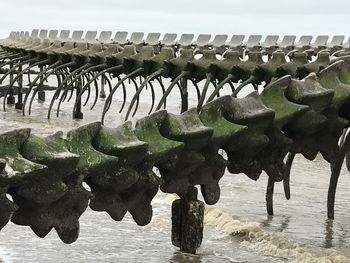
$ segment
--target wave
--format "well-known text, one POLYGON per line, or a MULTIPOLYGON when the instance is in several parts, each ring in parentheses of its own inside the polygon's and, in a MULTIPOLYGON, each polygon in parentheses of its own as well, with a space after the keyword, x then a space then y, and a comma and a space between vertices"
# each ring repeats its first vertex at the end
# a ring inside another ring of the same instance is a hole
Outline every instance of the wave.
POLYGON ((207 208, 205 211, 204 223, 208 225, 216 227, 221 232, 229 236, 241 239, 240 247, 262 255, 283 258, 291 262, 306 263, 350 263, 350 259, 340 253, 340 252, 333 248, 322 248, 307 246, 288 239, 283 233, 276 233, 265 231, 259 223, 255 222, 243 222, 222 210, 214 208, 207 208))

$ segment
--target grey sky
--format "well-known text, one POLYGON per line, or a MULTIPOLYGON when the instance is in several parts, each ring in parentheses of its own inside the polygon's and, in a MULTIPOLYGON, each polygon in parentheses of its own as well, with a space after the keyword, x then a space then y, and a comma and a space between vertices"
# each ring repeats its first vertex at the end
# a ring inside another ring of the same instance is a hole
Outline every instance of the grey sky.
POLYGON ((61 29, 108 30, 116 31, 120 30, 154 32, 203 33, 252 34, 257 33, 265 35, 273 33, 278 34, 348 34, 350 11, 350 0, 317 0, 313 1, 299 0, 288 1, 282 0, 267 0, 263 1, 255 0, 210 0, 192 1, 180 0, 176 1, 156 0, 149 1, 133 0, 120 1, 116 0, 9 0, 2 0, 1 5, 0 28, 0 37, 6 37, 11 30, 30 30, 34 28, 61 29))

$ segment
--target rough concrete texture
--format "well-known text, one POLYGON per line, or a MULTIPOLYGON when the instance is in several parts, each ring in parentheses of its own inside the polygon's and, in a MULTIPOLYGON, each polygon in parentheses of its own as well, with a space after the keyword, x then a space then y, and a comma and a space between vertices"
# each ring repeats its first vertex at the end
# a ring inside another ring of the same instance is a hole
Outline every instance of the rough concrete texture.
MULTIPOLYGON (((197 200, 197 191, 195 187, 199 187, 205 203, 212 205, 219 201, 220 195, 219 182, 226 168, 231 173, 243 173, 255 181, 264 170, 269 177, 266 195, 268 213, 273 214, 273 194, 275 182, 283 181, 286 197, 290 198, 289 179, 291 165, 295 154, 301 154, 312 161, 319 152, 331 165, 332 172, 328 198, 328 218, 334 218, 335 191, 340 168, 350 143, 346 136, 338 143, 350 120, 350 52, 341 46, 272 46, 255 45, 251 46, 238 45, 229 49, 220 47, 220 54, 215 49, 185 48, 178 50, 175 44, 169 47, 148 45, 138 46, 111 44, 104 48, 101 44, 47 42, 15 35, 0 42, 1 49, 0 58, 7 60, 0 68, 8 64, 11 69, 1 72, 0 82, 9 76, 12 80, 4 95, 8 102, 14 103, 17 94, 18 105, 22 105, 22 90, 14 86, 31 67, 38 66, 42 69, 30 85, 23 101, 24 108, 37 81, 39 86, 34 93, 43 91, 42 82, 57 70, 66 70, 65 76, 57 87, 49 109, 49 118, 55 99, 61 104, 70 90, 76 90, 74 116, 83 116, 81 109, 81 97, 96 79, 108 73, 119 78, 118 84, 112 88, 106 99, 101 122, 92 123, 68 132, 65 140, 60 133, 44 138, 31 135, 30 129, 22 129, 0 134, 0 229, 10 220, 17 224, 30 226, 38 236, 43 237, 54 227, 63 242, 70 243, 77 239, 79 231, 79 218, 88 205, 95 211, 105 211, 115 220, 120 221, 128 211, 138 225, 147 225, 152 217, 151 201, 159 189, 167 193, 175 193, 181 198, 173 203, 172 242, 183 251, 193 253, 200 245, 202 238, 204 203, 197 200), (112 102, 113 93, 128 79, 135 82, 136 77, 144 78, 135 93, 127 112, 126 119, 136 112, 140 95, 145 87, 155 81, 161 85, 163 95, 156 108, 154 96, 150 112, 157 111, 137 121, 135 128, 129 121, 117 128, 108 128, 102 124, 112 102), (160 109, 166 104, 166 98, 177 84, 181 93, 181 114, 177 115, 160 109), (188 109, 187 81, 192 82, 197 90, 198 104, 196 108, 188 109), (237 94, 248 84, 252 84, 256 90, 243 98, 237 98, 237 94), (220 96, 220 89, 228 83, 232 90, 232 95, 220 96), (171 79, 171 84, 165 89, 161 77, 171 79), (159 168, 160 178, 153 173, 153 167, 159 168), (90 186, 91 191, 84 190, 83 181, 90 186), (83 86, 81 82, 82 75, 88 80, 83 86), (199 81, 205 81, 204 87, 198 87, 199 81), (215 90, 208 94, 210 84, 215 90), (195 58, 196 53, 202 53, 201 58, 195 58), (218 154, 221 149, 225 151, 226 155, 218 154), (268 58, 267 63, 262 59, 266 54, 268 58), (13 202, 7 198, 7 194, 12 196, 13 202)), ((347 154, 347 163, 349 168, 350 158, 347 154)))

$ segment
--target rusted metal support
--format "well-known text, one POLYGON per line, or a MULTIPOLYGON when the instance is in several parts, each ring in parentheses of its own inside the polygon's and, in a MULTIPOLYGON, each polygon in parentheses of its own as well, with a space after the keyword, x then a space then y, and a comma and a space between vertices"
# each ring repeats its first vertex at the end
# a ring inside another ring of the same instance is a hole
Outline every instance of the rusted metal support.
POLYGON ((181 102, 182 100, 181 107, 181 113, 184 112, 188 110, 188 82, 186 78, 182 78, 180 82, 181 90, 182 90, 181 95, 181 102))
MULTIPOLYGON (((23 87, 23 77, 24 76, 20 75, 17 80, 18 85, 17 90, 17 94, 18 100, 15 105, 15 109, 17 109, 22 110, 23 106, 23 95, 22 91, 23 87)), ((19 73, 20 72, 22 71, 22 67, 21 65, 18 69, 19 73)))
MULTIPOLYGON (((40 81, 38 86, 37 84, 37 89, 39 89, 38 96, 38 100, 43 101, 45 101, 45 92, 46 91, 42 90, 43 83, 42 85, 43 81, 43 76, 44 78, 43 74, 40 78, 40 81)), ((45 69, 44 68, 42 65, 40 68, 40 72, 41 72, 45 69)))
MULTIPOLYGON (((9 94, 9 95, 6 102, 7 102, 8 105, 12 105, 15 104, 15 100, 14 93, 13 89, 10 89, 9 94)), ((9 82, 10 83, 12 82, 14 77, 13 78, 13 74, 11 71, 10 75, 9 82)), ((9 65, 10 69, 10 71, 13 67, 13 65, 12 61, 9 65)))
MULTIPOLYGON (((77 105, 76 105, 73 118, 76 119, 83 119, 83 114, 81 110, 81 98, 79 98, 77 102, 77 105)), ((77 83, 76 86, 76 95, 78 96, 80 92, 82 87, 82 83, 81 78, 79 78, 76 83, 77 83)))

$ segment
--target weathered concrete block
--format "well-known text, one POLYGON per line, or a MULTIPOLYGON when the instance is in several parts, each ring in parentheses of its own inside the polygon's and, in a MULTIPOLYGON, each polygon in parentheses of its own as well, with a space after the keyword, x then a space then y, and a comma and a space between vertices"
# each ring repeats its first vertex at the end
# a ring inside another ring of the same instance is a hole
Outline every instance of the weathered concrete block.
POLYGON ((291 80, 291 76, 286 76, 275 81, 269 84, 263 91, 261 95, 261 99, 264 104, 275 111, 274 125, 282 129, 285 124, 289 123, 299 116, 305 113, 309 108, 308 106, 297 104, 288 100, 285 95, 286 91, 290 84, 291 80))
POLYGON ((185 149, 194 149, 198 150, 205 147, 210 141, 213 131, 211 128, 204 126, 199 117, 195 108, 193 108, 185 112, 180 115, 176 115, 168 113, 165 118, 160 129, 161 133, 163 136, 172 140, 180 141, 185 143, 185 149))
POLYGON ((226 117, 236 123, 247 126, 254 127, 254 129, 265 129, 270 126, 274 118, 275 114, 273 110, 266 107, 262 102, 258 92, 253 92, 245 97, 240 99, 232 98, 232 103, 230 115, 226 117))
POLYGON ((70 152, 77 154, 80 156, 79 162, 77 166, 77 172, 85 175, 85 177, 97 175, 112 171, 118 167, 118 159, 117 157, 104 154, 94 149, 92 145, 94 139, 101 127, 101 122, 96 122, 94 123, 88 124, 80 127, 67 133, 67 147, 70 152))
POLYGON ((6 197, 7 188, 0 188, 0 230, 8 223, 14 211, 15 212, 18 208, 18 207, 6 197))
POLYGON ((48 166, 48 175, 39 181, 37 180, 20 185, 16 190, 18 194, 36 203, 51 203, 62 197, 68 190, 67 186, 63 182, 62 180, 73 174, 78 163, 80 156, 72 153, 67 150, 65 141, 57 134, 56 135, 43 138, 31 135, 24 143, 21 149, 21 154, 27 159, 36 163, 42 164, 48 166))
POLYGON ((16 186, 20 184, 24 181, 30 182, 31 180, 35 180, 41 177, 46 177, 48 170, 47 166, 35 163, 23 158, 20 152, 20 149, 23 144, 28 138, 30 134, 30 129, 19 129, 1 134, 0 135, 0 145, 3 147, 0 147, 0 158, 6 161, 6 165, 3 171, 0 175, 0 185, 7 185, 16 186))
POLYGON ((285 93, 286 97, 291 101, 299 104, 308 105, 315 110, 320 110, 324 109, 329 106, 332 101, 334 95, 334 91, 325 89, 320 85, 318 81, 315 73, 313 73, 300 80, 291 80, 291 81, 285 93))
POLYGON ((149 147, 148 150, 149 150, 147 158, 150 162, 157 163, 164 161, 169 161, 169 159, 176 157, 176 154, 180 152, 183 148, 184 144, 176 141, 170 140, 161 135, 160 130, 162 124, 167 115, 167 111, 159 111, 145 118, 139 120, 136 124, 135 129, 135 133, 138 138, 143 141, 147 143, 149 147))
POLYGON ((12 216, 11 221, 20 225, 27 225, 40 237, 45 237, 50 232, 52 228, 55 228, 61 240, 65 243, 72 243, 78 238, 79 230, 79 222, 78 220, 82 213, 86 210, 91 194, 83 188, 81 182, 74 185, 70 185, 66 194, 55 202, 48 204, 39 205, 25 199, 15 194, 13 196, 15 203, 19 204, 20 209, 12 216))
POLYGON ((139 140, 136 136, 132 128, 131 122, 127 122, 117 128, 111 129, 113 128, 102 127, 97 134, 94 140, 93 144, 97 150, 106 154, 116 156, 119 158, 119 165, 131 165, 135 166, 143 160, 147 153, 148 147, 147 143, 139 140))
POLYGON ((199 116, 201 121, 204 125, 213 129, 213 134, 211 139, 212 143, 219 147, 225 145, 232 138, 239 135, 242 131, 247 129, 247 127, 227 120, 225 116, 226 116, 228 111, 231 111, 228 109, 231 105, 232 96, 224 96, 204 105, 200 112, 199 116))

